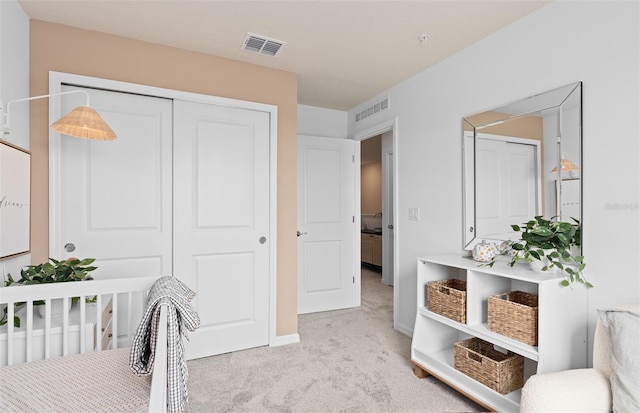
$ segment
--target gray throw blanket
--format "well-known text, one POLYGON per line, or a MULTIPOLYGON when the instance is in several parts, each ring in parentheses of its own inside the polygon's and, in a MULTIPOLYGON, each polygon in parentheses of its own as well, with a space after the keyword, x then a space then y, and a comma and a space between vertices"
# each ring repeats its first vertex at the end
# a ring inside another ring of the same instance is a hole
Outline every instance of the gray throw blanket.
POLYGON ((140 376, 150 375, 153 371, 155 356, 154 352, 161 306, 166 306, 168 315, 168 340, 167 351, 168 363, 167 408, 169 412, 181 412, 188 400, 187 384, 188 374, 186 361, 184 355, 184 346, 181 335, 186 334, 185 328, 189 331, 194 331, 200 326, 200 320, 198 315, 191 305, 190 300, 195 296, 195 292, 178 279, 172 276, 160 277, 152 286, 147 297, 147 307, 131 345, 130 360, 129 364, 135 375, 140 376))

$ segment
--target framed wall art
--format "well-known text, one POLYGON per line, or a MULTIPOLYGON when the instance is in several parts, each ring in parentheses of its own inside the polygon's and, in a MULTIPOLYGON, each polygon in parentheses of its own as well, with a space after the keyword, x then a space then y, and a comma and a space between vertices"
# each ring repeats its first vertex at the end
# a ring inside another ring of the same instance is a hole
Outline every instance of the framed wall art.
POLYGON ((0 260, 13 256, 30 252, 30 152, 0 139, 0 260))

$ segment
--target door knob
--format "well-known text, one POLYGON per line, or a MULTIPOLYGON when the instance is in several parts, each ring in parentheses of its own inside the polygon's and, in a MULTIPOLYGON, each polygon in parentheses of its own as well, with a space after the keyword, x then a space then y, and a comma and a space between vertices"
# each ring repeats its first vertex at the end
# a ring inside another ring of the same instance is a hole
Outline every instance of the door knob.
POLYGON ((389 229, 393 229, 393 225, 391 224, 389 224, 388 227, 389 229))
POLYGON ((297 231, 297 237, 300 237, 302 235, 306 235, 307 233, 308 232, 303 232, 297 231))
POLYGON ((259 242, 262 244, 265 244, 266 240, 267 240, 266 237, 263 236, 259 238, 259 242))
POLYGON ((64 250, 67 252, 71 252, 75 251, 76 248, 74 244, 72 243, 68 243, 64 245, 64 250))

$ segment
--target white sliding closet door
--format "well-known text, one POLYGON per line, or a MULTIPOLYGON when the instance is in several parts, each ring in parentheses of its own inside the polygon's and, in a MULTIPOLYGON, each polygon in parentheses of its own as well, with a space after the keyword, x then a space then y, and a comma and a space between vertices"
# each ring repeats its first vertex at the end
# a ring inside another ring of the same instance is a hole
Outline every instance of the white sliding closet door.
MULTIPOLYGON (((89 89, 84 89, 90 94, 92 107, 97 110, 118 136, 115 141, 95 141, 60 135, 51 139, 59 139, 60 147, 57 168, 59 176, 56 188, 51 188, 56 194, 52 202, 57 202, 58 216, 51 216, 52 227, 60 229, 52 234, 53 258, 94 257, 99 268, 94 273, 101 278, 117 278, 133 276, 170 275, 172 267, 171 210, 172 197, 171 180, 172 100, 130 94, 89 89)), ((62 109, 64 113, 85 102, 83 94, 73 94, 63 98, 62 109)), ((63 91, 82 88, 64 86, 63 91)))
POLYGON ((481 231, 477 236, 490 239, 509 239, 514 237, 514 233, 511 229, 511 225, 526 222, 538 213, 540 209, 540 177, 537 148, 535 145, 501 139, 485 138, 480 134, 476 142, 476 212, 477 226, 481 231))
POLYGON ((185 282, 198 293, 194 301, 201 320, 201 326, 186 343, 188 358, 196 358, 269 344, 269 244, 273 241, 269 232, 270 209, 269 204, 269 114, 266 112, 175 100, 174 105, 174 275, 185 282))
MULTIPOLYGON (((271 329, 273 278, 271 219, 271 112, 191 102, 173 98, 149 97, 150 93, 180 93, 156 89, 150 91, 134 84, 133 91, 143 89, 137 94, 85 88, 91 97, 91 103, 118 135, 115 141, 93 141, 57 135, 52 137, 51 176, 50 253, 53 258, 96 257, 96 278, 120 278, 153 275, 173 275, 186 282, 197 294, 194 303, 202 321, 201 328, 186 341, 188 358, 201 357, 269 344, 271 329)), ((86 101, 81 93, 61 97, 60 112, 64 113, 86 101)), ((127 88, 131 85, 113 85, 95 81, 104 88, 127 88)), ((119 320, 119 328, 123 331, 128 320, 119 320)), ((133 314, 132 325, 138 321, 140 314, 133 314)), ((62 92, 75 88, 63 85, 62 92)))
MULTIPOLYGON (((167 275, 172 274, 172 146, 172 100, 93 89, 84 89, 91 95, 91 106, 97 110, 118 136, 115 141, 95 141, 60 135, 51 137, 59 145, 58 158, 52 158, 50 169, 54 179, 50 189, 52 193, 50 208, 53 212, 50 217, 51 235, 50 256, 57 259, 94 257, 98 268, 93 275, 98 279, 167 275)), ((86 104, 84 95, 79 93, 65 96, 61 99, 61 110, 65 113, 77 106, 86 104)), ((119 321, 120 334, 126 331, 128 318, 123 315, 119 321)), ((138 314, 131 314, 134 329, 141 314, 141 308, 138 314)), ((62 91, 81 89, 63 85, 62 91)))

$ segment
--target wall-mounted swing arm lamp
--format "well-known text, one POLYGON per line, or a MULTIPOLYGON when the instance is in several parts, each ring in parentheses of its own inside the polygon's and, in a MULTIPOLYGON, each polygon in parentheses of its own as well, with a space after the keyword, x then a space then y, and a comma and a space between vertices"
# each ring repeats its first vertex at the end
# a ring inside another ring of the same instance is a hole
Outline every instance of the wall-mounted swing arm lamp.
MULTIPOLYGON (((117 136, 109 126, 96 111, 89 106, 89 94, 83 90, 75 90, 73 91, 63 92, 32 97, 14 100, 7 103, 6 110, 2 118, 3 122, 3 135, 10 134, 10 107, 14 103, 33 100, 74 93, 85 93, 87 101, 86 106, 80 106, 74 109, 58 120, 51 125, 51 129, 59 133, 79 138, 98 140, 114 140, 117 136)), ((2 102, 0 102, 0 115, 2 112, 2 102)))
MULTIPOLYGON (((570 172, 579 170, 580 168, 568 158, 563 157, 561 160, 561 171, 564 172, 570 172)), ((551 173, 557 173, 558 169, 556 165, 551 171, 551 173)))

